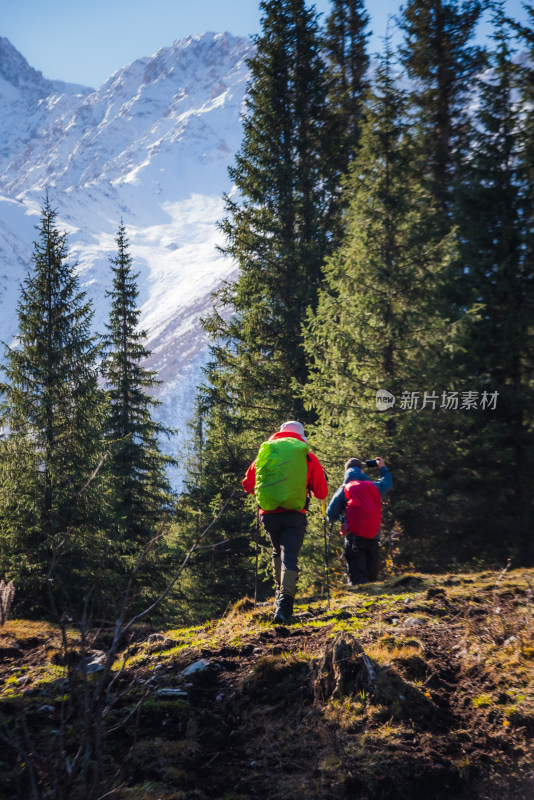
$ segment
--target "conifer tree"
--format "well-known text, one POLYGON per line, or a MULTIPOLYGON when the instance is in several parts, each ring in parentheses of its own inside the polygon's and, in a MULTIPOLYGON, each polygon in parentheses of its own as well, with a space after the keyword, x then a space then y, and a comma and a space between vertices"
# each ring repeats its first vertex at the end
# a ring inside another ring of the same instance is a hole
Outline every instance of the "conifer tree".
POLYGON ((251 78, 246 99, 243 143, 229 174, 236 185, 237 195, 226 197, 226 217, 221 226, 226 239, 225 254, 236 261, 239 271, 236 279, 224 285, 215 298, 220 311, 206 320, 206 328, 213 340, 212 361, 207 370, 208 383, 204 397, 206 412, 206 441, 216 442, 232 475, 240 474, 259 439, 286 418, 305 416, 300 395, 292 383, 302 386, 307 378, 307 366, 302 344, 301 324, 307 308, 314 307, 322 277, 322 265, 340 221, 335 201, 338 179, 337 169, 331 156, 336 144, 331 138, 334 129, 327 103, 327 83, 325 66, 321 56, 317 16, 301 0, 263 1, 263 33, 257 42, 257 54, 250 60, 251 78))
POLYGON ((92 310, 84 292, 80 291, 74 263, 69 262, 65 236, 56 228, 56 212, 46 198, 32 258, 32 269, 22 283, 18 309, 19 330, 17 347, 7 349, 4 370, 7 379, 3 386, 2 423, 4 427, 0 514, 2 522, 1 559, 5 574, 15 581, 20 599, 24 598, 26 610, 46 603, 45 580, 53 550, 61 556, 54 574, 54 585, 68 607, 86 593, 98 578, 99 564, 105 548, 103 529, 106 493, 102 475, 89 482, 104 453, 102 430, 105 402, 97 381, 97 361, 100 347, 98 339, 91 332, 92 310))
POLYGON ((103 370, 106 379, 110 402, 106 428, 111 450, 109 465, 111 480, 112 510, 114 538, 118 551, 123 557, 123 569, 129 569, 140 552, 154 536, 171 500, 171 491, 165 467, 175 461, 161 452, 160 437, 173 433, 153 418, 152 411, 159 402, 150 394, 157 382, 153 372, 142 365, 151 353, 145 348, 146 332, 139 329, 140 311, 137 307, 138 291, 136 281, 138 274, 134 273, 124 226, 121 221, 116 238, 117 254, 111 261, 113 276, 113 287, 107 294, 112 300, 106 347, 108 351, 103 370))
POLYGON ((497 402, 471 418, 464 435, 462 448, 470 454, 468 475, 471 505, 466 523, 474 548, 485 548, 502 557, 514 554, 524 562, 531 563, 533 556, 531 541, 532 513, 531 509, 533 448, 532 429, 534 343, 532 321, 534 298, 532 275, 532 231, 533 197, 529 178, 532 168, 529 157, 528 117, 516 102, 517 74, 503 3, 494 3, 494 42, 488 75, 481 84, 477 134, 469 171, 462 189, 460 212, 461 253, 463 268, 458 280, 468 312, 463 345, 463 373, 470 389, 478 392, 479 406, 484 394, 498 392, 497 402))
POLYGON ((388 40, 385 55, 378 66, 376 80, 365 114, 359 153, 355 159, 347 187, 352 200, 347 212, 344 243, 326 265, 326 288, 320 292, 317 312, 309 317, 307 348, 313 367, 306 400, 319 416, 314 436, 321 442, 320 453, 335 482, 341 481, 343 461, 353 456, 369 458, 382 454, 395 472, 395 491, 390 498, 394 516, 412 537, 423 537, 429 533, 428 519, 434 512, 430 498, 437 482, 432 469, 435 449, 443 416, 435 399, 429 400, 444 379, 438 367, 441 353, 440 338, 446 334, 436 297, 454 244, 448 239, 436 244, 433 234, 437 209, 418 178, 416 159, 418 146, 406 96, 393 77, 392 51, 388 40), (377 411, 376 391, 387 390, 397 399, 393 408, 385 412, 377 411), (409 393, 412 406, 403 408, 403 393, 409 393))
MULTIPOLYGON (((477 22, 486 3, 479 0, 410 0, 401 8, 399 23, 405 34, 405 41, 400 51, 408 76, 415 84, 411 96, 417 112, 422 154, 422 170, 433 197, 442 210, 451 213, 451 189, 465 148, 468 125, 466 114, 466 102, 475 77, 482 66, 482 55, 479 48, 470 44, 477 22)), ((441 233, 451 228, 446 216, 442 216, 441 233)))
POLYGON ((308 373, 302 346, 301 321, 306 309, 314 306, 321 281, 323 257, 330 251, 339 216, 334 197, 338 175, 331 156, 337 143, 332 141, 333 123, 327 104, 327 78, 321 55, 317 18, 302 0, 264 1, 261 5, 263 12, 263 35, 257 40, 257 53, 249 62, 252 76, 245 103, 244 138, 234 166, 229 172, 238 193, 236 197, 226 196, 226 217, 221 226, 226 239, 225 254, 236 261, 240 269, 236 280, 224 286, 217 296, 219 304, 233 311, 229 322, 215 313, 205 325, 215 341, 213 366, 208 373, 211 383, 234 401, 236 391, 240 393, 238 411, 261 420, 303 411, 290 382, 294 379, 302 386, 308 373), (229 376, 228 384, 223 388, 223 375, 229 376))
POLYGON ((339 113, 339 132, 338 151, 342 175, 346 172, 349 163, 356 151, 360 137, 361 119, 366 91, 368 87, 367 74, 369 62, 366 46, 369 34, 367 30, 369 19, 363 0, 333 0, 331 12, 327 19, 324 41, 324 51, 330 67, 330 79, 329 100, 332 106, 339 113))

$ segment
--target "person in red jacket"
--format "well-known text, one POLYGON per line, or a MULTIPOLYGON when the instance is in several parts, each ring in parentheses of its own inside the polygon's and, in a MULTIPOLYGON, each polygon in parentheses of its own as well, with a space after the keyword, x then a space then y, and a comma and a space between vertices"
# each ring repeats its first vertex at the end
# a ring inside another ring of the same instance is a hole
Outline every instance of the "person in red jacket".
MULTIPOLYGON (((392 477, 382 457, 376 457, 374 465, 379 468, 380 479, 374 482, 364 471, 366 463, 357 458, 351 458, 346 463, 343 483, 335 493, 327 509, 327 519, 332 523, 338 519, 343 522, 340 533, 345 537, 344 554, 347 570, 348 585, 353 586, 378 580, 379 564, 379 537, 382 512, 381 505, 393 485, 392 477)), ((367 462, 371 467, 373 462, 367 462)))
MULTIPOLYGON (((306 515, 307 505, 300 510, 296 511, 280 507, 270 511, 259 509, 262 522, 272 544, 272 556, 273 570, 276 588, 275 595, 276 607, 274 621, 285 623, 292 617, 298 574, 298 556, 303 543, 307 520, 306 515)), ((306 489, 320 500, 326 499, 328 492, 328 486, 325 473, 314 453, 308 452, 307 461, 306 489)), ((307 443, 302 424, 296 421, 288 421, 281 426, 280 430, 272 435, 268 441, 273 441, 286 437, 291 437, 307 443)), ((247 493, 254 494, 256 482, 256 460, 250 466, 242 483, 244 489, 247 493)))

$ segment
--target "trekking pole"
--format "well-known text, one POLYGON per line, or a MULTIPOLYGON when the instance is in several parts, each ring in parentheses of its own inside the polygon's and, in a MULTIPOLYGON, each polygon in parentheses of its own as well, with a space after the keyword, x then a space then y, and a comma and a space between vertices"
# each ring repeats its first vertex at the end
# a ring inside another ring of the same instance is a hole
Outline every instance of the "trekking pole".
POLYGON ((329 578, 328 547, 327 530, 326 507, 324 499, 321 506, 322 510, 323 521, 324 541, 324 551, 325 573, 325 582, 327 597, 327 605, 329 611, 330 609, 330 597, 329 578))
POLYGON ((259 548, 260 522, 260 518, 259 507, 257 511, 256 526, 256 536, 255 569, 254 596, 254 609, 256 609, 257 601, 258 575, 259 548))

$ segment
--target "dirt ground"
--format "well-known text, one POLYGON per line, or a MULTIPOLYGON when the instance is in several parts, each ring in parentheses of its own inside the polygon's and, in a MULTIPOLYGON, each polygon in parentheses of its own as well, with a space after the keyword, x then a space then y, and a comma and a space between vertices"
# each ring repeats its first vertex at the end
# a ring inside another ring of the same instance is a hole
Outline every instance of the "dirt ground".
MULTIPOLYGON (((530 800, 534 795, 533 733, 534 727, 532 614, 529 571, 512 573, 497 584, 494 576, 430 579, 419 576, 351 593, 336 593, 328 610, 323 599, 299 605, 293 625, 273 626, 269 609, 242 600, 221 620, 197 628, 159 632, 138 630, 118 685, 124 690, 112 719, 121 721, 141 690, 145 699, 128 723, 112 725, 106 739, 107 787, 114 785, 116 798, 144 800, 279 798, 357 798, 361 800, 411 800, 415 798, 501 800, 530 800), (195 664, 198 670, 184 676, 183 671, 195 664)), ((0 707, 8 727, 23 707, 32 727, 31 739, 37 750, 58 726, 63 702, 57 693, 66 657, 53 627, 17 621, 0 630, 0 707), (41 674, 46 664, 53 674, 41 674)), ((12 750, 10 760, 0 756, 0 798, 31 797, 23 758, 12 750)), ((105 639, 93 642, 94 652, 105 652, 105 639)), ((74 642, 69 658, 80 657, 74 642)))

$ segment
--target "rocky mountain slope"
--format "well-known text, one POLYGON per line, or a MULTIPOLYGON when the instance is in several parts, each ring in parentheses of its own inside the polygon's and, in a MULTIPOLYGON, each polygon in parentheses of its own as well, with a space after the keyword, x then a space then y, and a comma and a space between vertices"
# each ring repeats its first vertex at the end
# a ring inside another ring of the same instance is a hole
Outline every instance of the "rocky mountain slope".
POLYGON ((16 305, 19 283, 28 270, 40 205, 47 190, 58 213, 59 227, 68 232, 72 256, 78 261, 81 280, 96 305, 95 327, 102 332, 108 311, 105 293, 110 284, 109 257, 114 255, 114 237, 121 218, 126 226, 139 283, 142 320, 153 355, 150 366, 160 372, 160 414, 166 424, 184 430, 206 355, 206 342, 197 320, 210 308, 210 293, 234 267, 215 250, 221 239, 216 224, 223 214, 222 193, 232 191, 226 171, 240 142, 242 105, 253 47, 250 41, 227 34, 208 33, 179 41, 114 73, 99 90, 44 79, 5 38, 0 38, 0 340, 11 343, 16 332, 16 305))

